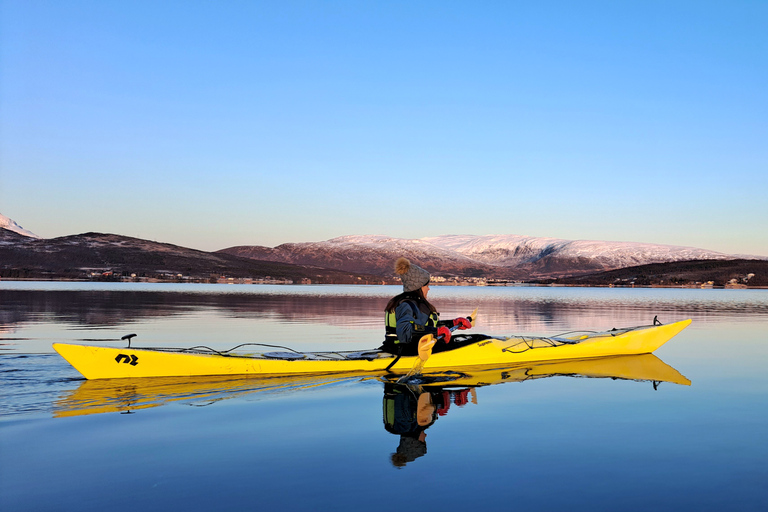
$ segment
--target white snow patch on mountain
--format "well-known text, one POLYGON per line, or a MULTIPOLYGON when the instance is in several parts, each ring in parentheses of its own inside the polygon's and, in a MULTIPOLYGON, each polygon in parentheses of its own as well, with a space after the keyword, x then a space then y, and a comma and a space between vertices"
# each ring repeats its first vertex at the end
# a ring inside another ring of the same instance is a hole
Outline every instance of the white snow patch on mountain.
POLYGON ((448 235, 424 239, 437 246, 448 248, 482 262, 495 265, 510 266, 537 260, 547 255, 556 253, 558 257, 577 259, 584 258, 602 262, 609 266, 629 266, 653 263, 702 259, 733 259, 734 256, 704 249, 690 247, 644 243, 579 240, 568 240, 552 238, 511 235, 464 236, 456 235, 448 235))
POLYGON ((404 239, 378 235, 351 235, 315 243, 316 247, 355 248, 374 252, 379 250, 382 255, 408 251, 422 254, 426 257, 438 257, 455 259, 502 267, 513 267, 536 262, 547 257, 555 257, 559 260, 590 261, 606 268, 619 268, 646 264, 701 259, 734 259, 735 256, 709 250, 682 246, 627 242, 576 240, 516 235, 448 235, 415 239, 404 239))
POLYGON ((0 215, 0 227, 17 233, 21 235, 33 238, 43 238, 23 228, 11 219, 1 214, 0 215))
POLYGON ((349 235, 331 239, 325 242, 321 242, 317 244, 329 245, 336 248, 365 249, 384 254, 397 254, 406 251, 412 253, 422 254, 426 257, 441 257, 446 258, 473 259, 469 256, 458 253, 450 247, 444 247, 433 243, 428 239, 406 239, 391 237, 383 235, 349 235))

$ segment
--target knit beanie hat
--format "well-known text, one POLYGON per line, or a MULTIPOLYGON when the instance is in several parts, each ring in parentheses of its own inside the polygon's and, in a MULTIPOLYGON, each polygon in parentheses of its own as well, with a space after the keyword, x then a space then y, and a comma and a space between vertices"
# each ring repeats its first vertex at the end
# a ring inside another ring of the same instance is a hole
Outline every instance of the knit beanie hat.
POLYGON ((408 462, 412 462, 427 453, 427 447, 426 442, 421 441, 417 438, 406 436, 401 436, 401 440, 399 445, 395 454, 392 454, 392 463, 397 467, 404 467, 408 462))
POLYGON ((403 291, 408 292, 415 291, 428 284, 430 280, 430 273, 418 266, 410 263, 408 259, 401 257, 395 262, 395 271, 400 277, 403 284, 403 291))

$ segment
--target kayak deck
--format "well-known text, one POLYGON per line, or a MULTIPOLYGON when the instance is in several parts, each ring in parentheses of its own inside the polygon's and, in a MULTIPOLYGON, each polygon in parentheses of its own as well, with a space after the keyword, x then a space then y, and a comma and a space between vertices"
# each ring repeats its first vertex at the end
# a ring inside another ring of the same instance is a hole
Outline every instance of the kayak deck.
MULTIPOLYGON (((418 357, 402 357, 396 360, 395 356, 378 350, 347 352, 270 352, 258 354, 239 354, 199 349, 141 348, 117 348, 55 343, 52 347, 87 379, 146 377, 235 375, 265 376, 351 372, 384 372, 389 367, 392 373, 405 373, 413 367, 418 357)), ((689 325, 692 320, 685 320, 665 325, 642 326, 594 333, 576 333, 553 337, 515 336, 503 338, 490 338, 434 353, 424 364, 424 370, 445 369, 455 370, 463 367, 499 364, 509 365, 535 361, 553 361, 651 353, 689 325)), ((461 345, 462 336, 457 334, 454 338, 457 345, 461 345)))

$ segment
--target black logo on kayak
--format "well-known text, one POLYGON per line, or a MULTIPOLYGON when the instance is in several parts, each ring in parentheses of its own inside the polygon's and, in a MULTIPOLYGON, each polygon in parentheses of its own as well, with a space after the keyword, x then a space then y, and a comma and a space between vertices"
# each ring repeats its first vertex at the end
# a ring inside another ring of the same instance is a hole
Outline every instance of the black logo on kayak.
POLYGON ((119 354, 115 359, 117 363, 121 363, 122 362, 127 363, 133 366, 137 366, 138 357, 135 355, 131 355, 119 354))

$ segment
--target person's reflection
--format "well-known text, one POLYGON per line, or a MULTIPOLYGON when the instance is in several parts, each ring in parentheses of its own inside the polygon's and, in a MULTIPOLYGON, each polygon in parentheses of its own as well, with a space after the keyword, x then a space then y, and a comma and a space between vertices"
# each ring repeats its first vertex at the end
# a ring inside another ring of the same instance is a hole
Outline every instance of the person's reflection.
POLYGON ((462 406, 468 403, 470 393, 474 404, 476 402, 474 388, 447 391, 442 389, 391 383, 385 383, 383 406, 383 417, 385 428, 388 432, 400 436, 400 442, 395 453, 391 457, 391 461, 394 466, 400 468, 426 454, 427 450, 426 441, 426 430, 441 416, 447 414, 452 400, 455 405, 462 406))

